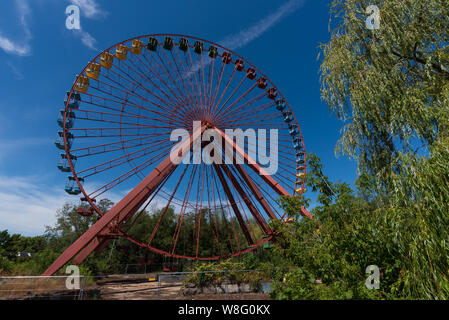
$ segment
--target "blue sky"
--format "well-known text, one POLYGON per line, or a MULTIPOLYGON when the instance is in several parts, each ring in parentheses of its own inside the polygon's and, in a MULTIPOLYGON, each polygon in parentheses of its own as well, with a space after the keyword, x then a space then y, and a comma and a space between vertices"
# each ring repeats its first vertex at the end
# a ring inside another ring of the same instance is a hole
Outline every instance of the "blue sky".
POLYGON ((63 190, 66 178, 56 167, 59 152, 53 144, 58 128, 56 122, 58 112, 63 106, 64 95, 85 65, 101 51, 118 42, 140 35, 159 33, 176 33, 200 37, 232 49, 262 70, 280 89, 294 110, 304 137, 307 151, 316 153, 324 162, 325 172, 333 181, 342 180, 352 184, 356 177, 356 167, 354 162, 345 157, 336 158, 334 150, 342 125, 320 99, 319 64, 317 58, 320 43, 328 41, 329 1, 322 0, 242 1, 215 1, 193 0, 184 1, 94 0, 1 0, 0 8, 0 230, 7 229, 11 232, 32 235, 43 233, 45 225, 53 225, 57 209, 66 201, 76 201, 78 197, 69 197, 63 190), (80 5, 82 31, 67 30, 65 26, 65 8, 72 3, 80 5))

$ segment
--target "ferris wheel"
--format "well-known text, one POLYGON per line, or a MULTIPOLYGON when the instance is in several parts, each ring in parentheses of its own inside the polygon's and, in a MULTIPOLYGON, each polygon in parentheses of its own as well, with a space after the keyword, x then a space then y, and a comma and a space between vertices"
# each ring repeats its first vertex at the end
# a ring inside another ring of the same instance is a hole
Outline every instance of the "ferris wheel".
MULTIPOLYGON (((60 127, 55 144, 61 150, 58 169, 67 174, 66 193, 80 197, 90 209, 78 210, 83 216, 98 215, 98 221, 63 253, 44 274, 51 275, 73 258, 74 263, 80 263, 93 252, 99 252, 117 237, 122 237, 141 247, 166 257, 205 260, 214 260, 238 255, 250 251, 273 240, 274 235, 268 224, 269 220, 288 221, 288 217, 277 201, 281 195, 303 195, 306 166, 306 153, 300 128, 290 106, 279 90, 259 69, 237 54, 217 44, 194 37, 170 34, 158 34, 133 38, 114 45, 97 56, 77 75, 72 88, 67 94, 58 122, 60 127), (153 225, 149 238, 137 239, 131 235, 136 221, 151 206, 158 208, 157 222, 153 225), (97 208, 97 200, 108 197, 121 199, 105 214, 97 208), (169 243, 157 240, 162 227, 168 228, 173 238, 169 243), (224 162, 202 161, 207 148, 209 158, 229 160, 224 162), (268 159, 276 162, 275 170, 270 173, 268 159), (165 223, 171 209, 175 223, 165 223), (185 139, 172 134, 181 129, 185 139), (244 134, 239 144, 235 132, 244 134), (194 222, 188 230, 187 218, 194 222), (206 228, 212 237, 204 238, 206 228), (173 153, 180 161, 173 161, 173 153), (199 154, 200 161, 194 157, 199 154)), ((301 214, 310 217, 309 212, 303 208, 301 214)))

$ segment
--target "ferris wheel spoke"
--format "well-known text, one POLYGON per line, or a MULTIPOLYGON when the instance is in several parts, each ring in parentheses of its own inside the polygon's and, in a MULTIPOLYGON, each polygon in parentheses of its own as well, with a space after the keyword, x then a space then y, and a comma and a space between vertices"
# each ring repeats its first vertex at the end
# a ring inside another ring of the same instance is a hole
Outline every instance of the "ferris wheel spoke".
MULTIPOLYGON (((164 113, 157 112, 139 105, 137 105, 129 101, 121 99, 119 101, 104 97, 97 96, 90 93, 86 93, 86 95, 91 97, 91 101, 83 101, 83 102, 116 111, 127 114, 130 114, 136 116, 140 116, 139 114, 131 113, 128 111, 124 111, 124 106, 134 107, 135 108, 139 110, 142 110, 154 113, 167 119, 173 119, 168 116, 163 114, 164 113), (118 109, 110 107, 103 105, 95 104, 93 101, 94 97, 100 100, 106 101, 120 105, 120 109, 118 109)), ((178 117, 178 120, 181 122, 185 121, 184 120, 178 117)), ((160 105, 154 104, 155 106, 159 106, 160 105)))
MULTIPOLYGON (((183 97, 184 101, 183 101, 186 108, 189 104, 186 102, 189 98, 185 91, 183 91, 179 88, 177 83, 174 79, 170 70, 166 65, 164 61, 161 57, 158 50, 157 54, 159 58, 159 60, 162 64, 165 70, 167 70, 167 74, 169 78, 181 96, 183 97)), ((176 70, 173 64, 166 53, 165 50, 161 50, 169 63, 171 70, 176 70)), ((190 107, 185 110, 190 111, 190 107)))
MULTIPOLYGON (((144 124, 140 124, 133 122, 122 122, 124 121, 98 119, 86 117, 77 117, 77 120, 81 120, 88 121, 105 123, 110 124, 130 125, 136 125, 139 127, 143 128, 147 128, 151 127, 156 128, 156 126, 151 126, 144 124)), ((172 122, 164 121, 160 119, 154 118, 155 119, 150 119, 146 118, 149 120, 158 121, 166 124, 169 125, 173 124, 172 122)), ((143 118, 139 118, 139 117, 136 119, 145 119, 143 118)), ((172 128, 172 126, 169 127, 172 128)))
MULTIPOLYGON (((234 171, 234 175, 241 181, 237 182, 234 177, 234 182, 237 186, 237 188, 241 188, 238 186, 243 186, 247 189, 248 193, 247 194, 254 197, 259 202, 262 207, 266 212, 271 219, 274 219, 275 217, 273 213, 268 206, 264 198, 259 190, 257 186, 251 178, 249 174, 244 170, 242 165, 237 163, 235 154, 233 158, 235 164, 228 169, 228 174, 231 175, 231 171, 234 171)), ((258 212, 250 208, 251 204, 250 202, 248 207, 256 220, 259 224, 263 231, 267 234, 269 233, 269 230, 261 217, 258 212)), ((244 195, 244 193, 241 194, 244 195)))
POLYGON ((262 217, 252 201, 245 191, 241 183, 244 181, 239 182, 228 166, 222 166, 223 170, 228 177, 231 182, 239 195, 244 202, 261 229, 265 234, 269 234, 270 232, 265 221, 262 217))
MULTIPOLYGON (((172 94, 176 100, 177 101, 176 106, 177 104, 178 108, 182 108, 182 111, 185 116, 189 116, 186 100, 187 98, 184 93, 181 92, 174 81, 172 81, 180 94, 182 98, 182 99, 176 94, 175 94, 173 90, 162 77, 158 74, 153 72, 153 66, 145 51, 144 57, 145 63, 142 63, 150 73, 154 75, 172 94)), ((157 64, 159 62, 155 59, 153 54, 150 55, 157 64)), ((160 90, 164 95, 168 94, 165 91, 160 88, 160 90)), ((167 75, 170 78, 172 78, 168 70, 167 75)), ((137 59, 141 60, 140 58, 137 59)))
MULTIPOLYGON (((104 93, 110 96, 117 98, 121 101, 127 102, 130 100, 127 96, 131 96, 140 100, 154 104, 158 107, 161 106, 156 104, 139 94, 134 90, 138 86, 134 84, 134 89, 130 91, 122 89, 111 84, 107 82, 96 79, 98 86, 90 86, 100 92, 104 93), (113 94, 113 90, 118 91, 126 95, 126 99, 113 94), (101 85, 109 88, 109 91, 102 90, 100 86, 101 85)), ((120 83, 105 75, 103 76, 107 80, 119 86, 120 86, 120 83)), ((133 106, 142 108, 144 107, 136 103, 132 103, 133 106)), ((156 112, 155 110, 145 109, 147 111, 152 112, 156 112)))
POLYGON ((183 179, 188 167, 186 166, 182 173, 180 178, 174 189, 174 190, 167 204, 161 213, 157 223, 152 232, 147 242, 147 245, 150 246, 163 219, 167 211, 170 206, 172 200, 180 184, 183 179))
POLYGON ((75 139, 84 138, 107 138, 126 137, 135 137, 137 136, 140 137, 142 136, 147 137, 155 135, 152 133, 140 134, 142 133, 132 134, 112 134, 106 135, 101 133, 100 135, 94 135, 90 134, 90 135, 86 133, 85 135, 74 136, 75 139))
MULTIPOLYGON (((150 109, 136 103, 132 103, 132 104, 128 103, 129 100, 125 100, 110 93, 96 88, 94 87, 96 89, 102 92, 114 97, 119 98, 121 102, 125 102, 125 106, 126 105, 147 111, 155 114, 162 117, 169 119, 169 118, 165 113, 156 111, 157 110, 150 109)), ((161 105, 137 94, 134 93, 136 92, 130 93, 123 90, 126 94, 130 94, 143 101, 147 102, 160 109, 167 111, 169 111, 170 110, 161 105)), ((100 82, 112 88, 116 88, 109 84, 104 82, 100 82)), ((181 118, 177 117, 179 120, 183 120, 181 118)), ((123 112, 123 106, 121 112, 123 112)), ((170 109, 173 110, 175 109, 170 109)))
MULTIPOLYGON (((78 159, 79 158, 87 157, 96 155, 109 153, 117 151, 123 150, 123 145, 126 145, 127 149, 131 149, 148 145, 148 142, 142 142, 143 139, 152 138, 152 136, 150 137, 124 140, 122 140, 106 144, 94 146, 90 146, 82 148, 72 150, 72 153, 76 155, 78 159), (140 144, 127 145, 125 143, 132 141, 136 141, 141 140, 140 144), (81 154, 77 153, 80 151, 87 151, 87 153, 81 154), (121 145, 117 146, 112 147, 114 145, 121 145), (110 146, 112 148, 106 148, 110 146)), ((157 142, 161 140, 156 140, 151 142, 157 142)))
POLYGON ((272 187, 278 194, 283 195, 289 195, 287 191, 277 182, 270 176, 259 166, 255 160, 250 158, 243 150, 236 145, 232 139, 231 139, 225 134, 220 130, 215 127, 214 128, 224 139, 225 143, 231 146, 233 150, 234 150, 242 157, 247 160, 251 169, 262 177, 262 179, 272 187))
POLYGON ((217 103, 214 102, 214 114, 218 114, 219 112, 220 111, 216 111, 221 102, 231 83, 236 73, 237 69, 235 66, 227 82, 225 87, 222 92, 220 97, 217 103))
POLYGON ((225 193, 230 204, 233 210, 241 228, 246 239, 249 245, 253 245, 254 243, 240 210, 234 197, 232 194, 231 190, 228 185, 224 175, 222 171, 222 168, 218 165, 214 164, 213 166, 222 185, 225 193))
POLYGON ((265 187, 261 187, 260 190, 265 199, 268 204, 268 205, 273 212, 276 218, 280 220, 281 216, 279 212, 280 207, 276 199, 275 200, 269 191, 267 191, 265 187))
MULTIPOLYGON (((265 115, 264 111, 269 111, 272 105, 271 103, 264 103, 264 104, 256 106, 257 107, 248 108, 244 111, 232 113, 227 116, 227 117, 220 120, 220 123, 225 124, 229 124, 241 122, 242 120, 246 120, 248 115, 252 116, 255 118, 264 119, 265 115)), ((258 100, 256 100, 251 103, 246 105, 249 106, 257 101, 258 100)), ((277 113, 272 113, 271 114, 279 116, 278 115, 277 113)), ((256 98, 260 99, 260 97, 256 98)))
MULTIPOLYGON (((175 112, 181 110, 183 111, 183 106, 185 105, 185 101, 184 101, 177 96, 170 87, 169 89, 173 94, 175 99, 170 99, 169 95, 159 87, 155 85, 153 81, 147 76, 141 72, 140 76, 147 82, 151 82, 151 84, 159 89, 168 99, 173 101, 172 106, 174 108, 173 112, 175 112)), ((149 90, 144 87, 142 87, 144 90, 149 92, 149 90)), ((161 80, 165 85, 165 83, 161 78, 161 80)), ((184 110, 183 114, 186 115, 184 110)), ((160 99, 162 100, 161 96, 160 99)), ((134 64, 132 61, 131 62, 134 64)))
MULTIPOLYGON (((134 215, 133 220, 129 223, 124 223, 122 227, 126 227, 126 231, 121 231, 128 236, 129 231, 138 220, 142 214, 146 212, 147 207, 151 204, 154 199, 163 188, 165 184, 169 179, 174 172, 176 168, 173 168, 164 179, 161 184, 157 187, 156 191, 152 193, 151 197, 147 200, 146 204, 142 207, 138 213, 134 215)), ((130 221, 130 219, 127 220, 130 221)), ((133 217, 128 217, 131 218, 133 217)))
MULTIPOLYGON (((190 93, 187 87, 183 77, 180 72, 180 68, 178 62, 175 58, 172 51, 170 51, 170 54, 173 62, 176 67, 175 69, 178 77, 180 80, 184 89, 184 91, 187 95, 188 101, 189 99, 190 105, 189 110, 191 110, 192 114, 195 110, 196 106, 190 93)), ((178 53, 178 57, 179 55, 178 51, 176 51, 178 53)))
POLYGON ((212 92, 214 76, 214 72, 215 58, 210 57, 209 67, 208 78, 208 86, 207 97, 208 95, 207 107, 206 118, 210 118, 212 117, 211 112, 211 108, 212 108, 211 104, 212 98, 212 92))
POLYGON ((176 53, 179 59, 183 72, 183 76, 181 76, 182 81, 187 80, 190 85, 191 89, 191 96, 189 92, 190 97, 194 96, 195 100, 194 102, 192 97, 191 101, 192 99, 192 104, 193 116, 198 116, 199 114, 200 107, 200 103, 192 80, 188 70, 188 62, 187 55, 184 51, 184 56, 185 64, 184 62, 180 55, 178 51, 176 51, 176 53))
POLYGON ((223 123, 230 118, 236 119, 239 114, 239 113, 244 114, 248 113, 253 114, 256 112, 260 112, 265 110, 272 106, 272 102, 266 103, 256 107, 250 108, 248 108, 248 107, 262 99, 264 96, 265 98, 265 93, 260 93, 260 94, 256 96, 235 108, 235 109, 223 114, 218 121, 218 122, 223 123))
POLYGON ((198 216, 197 232, 196 237, 196 258, 198 258, 200 241, 200 237, 201 225, 203 213, 203 203, 204 185, 205 175, 204 164, 200 164, 201 178, 201 183, 198 185, 201 186, 201 190, 199 193, 200 200, 199 201, 199 208, 197 216, 198 216))
MULTIPOLYGON (((234 101, 234 102, 221 112, 221 115, 218 115, 217 118, 218 122, 221 119, 222 115, 223 115, 230 111, 228 110, 232 110, 232 108, 244 98, 257 86, 257 83, 255 83, 249 88, 234 101)), ((222 108, 226 105, 229 100, 227 100, 222 107, 222 108)), ((241 84, 247 78, 245 77, 242 81, 241 84)))
MULTIPOLYGON (((106 147, 110 147, 118 144, 122 145, 124 143, 132 142, 140 140, 141 142, 149 138, 161 136, 162 134, 159 133, 157 134, 150 135, 144 138, 137 138, 124 140, 120 140, 108 143, 104 143, 96 145, 79 148, 73 149, 70 150, 74 153, 77 153, 81 151, 87 151, 86 155, 90 155, 92 150, 99 148, 103 148, 104 152, 108 152, 108 148, 107 150, 106 147)), ((116 151, 116 149, 112 149, 111 151, 116 151)))
POLYGON ((86 132, 87 131, 94 132, 95 130, 100 132, 107 131, 117 130, 119 131, 141 129, 167 129, 168 133, 173 127, 169 126, 149 125, 140 125, 132 124, 136 126, 132 127, 105 127, 85 128, 74 128, 70 129, 70 131, 79 132, 77 131, 82 131, 86 132))
MULTIPOLYGON (((268 125, 264 122, 274 120, 278 119, 277 118, 277 114, 266 114, 264 115, 258 115, 239 118, 239 120, 231 121, 224 124, 227 126, 236 126, 240 124, 241 126, 262 125, 268 125)), ((286 125, 279 123, 269 123, 271 124, 267 124, 272 126, 272 130, 273 129, 277 128, 274 126, 280 126, 284 127, 286 125)))
MULTIPOLYGON (((169 99, 171 102, 171 107, 173 112, 175 113, 180 112, 181 116, 181 117, 185 117, 189 118, 188 110, 187 110, 186 106, 185 97, 184 96, 181 100, 178 96, 175 95, 173 100, 160 86, 157 86, 151 79, 147 77, 148 81, 155 87, 167 98, 164 99, 169 99)), ((161 75, 156 74, 156 76, 161 83, 165 85, 169 90, 170 92, 174 92, 173 91, 160 76, 161 75)), ((148 70, 152 69, 143 63, 143 64, 148 70)))
POLYGON ((111 189, 122 183, 133 176, 134 176, 151 165, 158 161, 163 159, 164 155, 163 153, 160 154, 152 158, 147 160, 143 163, 133 168, 124 174, 123 174, 118 177, 107 183, 103 186, 94 191, 89 194, 89 197, 93 198, 97 198, 102 194, 111 189))
POLYGON ((197 167, 198 166, 194 166, 194 169, 191 170, 191 172, 187 186, 187 190, 185 194, 178 219, 178 220, 172 240, 171 249, 171 255, 173 256, 175 252, 179 236, 181 230, 184 217, 186 213, 188 200, 190 196, 197 167))
MULTIPOLYGON (((161 69, 165 70, 168 78, 173 84, 176 89, 180 95, 178 96, 184 99, 186 99, 187 98, 184 93, 180 90, 176 83, 176 81, 172 78, 170 70, 165 64, 159 53, 160 49, 156 52, 158 59, 156 59, 156 55, 151 52, 151 57, 153 57, 153 61, 158 64, 161 69)), ((170 87, 164 82, 164 83, 169 90, 176 96, 176 95, 170 87)), ((183 100, 181 104, 186 105, 186 100, 183 100)), ((163 49, 162 52, 166 55, 165 51, 163 49)), ((148 63, 150 63, 150 62, 147 58, 148 63)))
POLYGON ((194 83, 191 78, 191 71, 189 70, 188 63, 187 54, 188 53, 184 52, 184 57, 185 63, 183 60, 180 55, 178 51, 175 50, 181 65, 183 71, 183 75, 180 75, 181 80, 184 84, 186 80, 189 85, 190 83, 191 92, 188 91, 190 91, 186 86, 186 91, 187 91, 191 101, 191 107, 190 105, 191 115, 191 119, 199 117, 199 115, 201 108, 201 103, 196 91, 196 89, 194 83))
POLYGON ((163 144, 166 141, 162 141, 153 145, 124 155, 119 157, 80 171, 76 173, 79 175, 84 174, 84 178, 109 170, 126 163, 130 161, 136 160, 153 153, 162 150, 166 150, 171 147, 163 144), (153 148, 158 145, 164 145, 157 149, 153 148), (135 155, 135 157, 129 157, 135 155), (121 162, 118 160, 123 160, 121 162), (94 171, 90 173, 89 171, 94 171), (102 169, 102 167, 106 167, 102 169))
MULTIPOLYGON (((229 244, 229 248, 232 254, 234 254, 234 247, 232 243, 231 236, 233 237, 237 247, 240 252, 239 242, 233 224, 230 228, 230 224, 232 223, 232 217, 231 213, 229 209, 229 205, 225 205, 222 203, 222 199, 227 199, 226 195, 222 188, 220 192, 219 184, 216 178, 215 174, 211 177, 213 177, 213 181, 217 195, 221 216, 222 224, 224 225, 224 229, 225 237, 227 236, 227 240, 229 244), (226 218, 226 209, 227 209, 230 222, 226 218)), ((212 165, 211 170, 215 173, 215 169, 212 165)))
MULTIPOLYGON (((129 79, 122 76, 116 72, 111 69, 110 71, 115 74, 120 78, 118 79, 123 79, 135 86, 136 88, 140 88, 144 93, 149 94, 160 101, 163 105, 156 104, 156 103, 147 99, 146 100, 155 106, 167 111, 173 111, 177 109, 176 103, 173 107, 174 100, 171 99, 170 96, 166 95, 166 97, 170 102, 169 102, 165 100, 155 93, 144 87, 141 83, 137 83, 131 80, 133 80, 134 79, 129 79), (169 109, 165 108, 167 107, 171 109, 169 109), (166 107, 163 106, 165 105, 166 107)), ((150 84, 156 89, 160 91, 164 94, 166 93, 162 90, 151 81, 150 84)), ((116 68, 120 71, 122 70, 121 69, 117 67, 116 68)), ((120 83, 117 84, 120 85, 120 83)))
MULTIPOLYGON (((234 95, 239 89, 247 78, 246 75, 245 75, 240 81, 231 93, 225 102, 219 107, 217 113, 216 111, 216 115, 220 114, 222 111, 222 110, 227 104, 234 95)), ((218 115, 217 117, 219 117, 218 115)), ((255 88, 255 85, 254 86, 255 88)))
POLYGON ((202 80, 204 96, 204 105, 202 117, 205 118, 207 114, 208 106, 208 94, 207 83, 205 77, 205 68, 203 60, 203 54, 202 54, 197 57, 201 58, 201 68, 200 68, 202 75, 202 80))
MULTIPOLYGON (((245 193, 242 195, 235 187, 233 190, 237 201, 237 205, 240 207, 240 211, 242 212, 244 220, 253 239, 257 239, 257 237, 255 234, 254 225, 253 225, 248 217, 247 212, 249 209, 251 213, 251 211, 250 206, 252 209, 252 204, 248 203, 248 199, 245 193)), ((255 240, 253 244, 249 246, 248 247, 248 248, 255 245, 257 240, 255 240)))
POLYGON ((152 118, 145 116, 137 114, 123 114, 99 111, 92 110, 78 109, 77 114, 82 113, 80 114, 85 114, 85 117, 81 117, 77 115, 76 119, 87 120, 100 121, 104 119, 105 116, 109 116, 113 117, 122 118, 139 119, 151 120, 156 121, 161 121, 161 119, 156 118, 152 118), (94 119, 89 117, 89 113, 90 114, 100 115, 99 119, 94 119))
POLYGON ((213 116, 211 115, 215 114, 215 108, 216 104, 215 104, 217 96, 219 92, 222 81, 223 76, 226 65, 225 63, 222 63, 222 68, 221 66, 220 72, 218 76, 218 80, 214 91, 213 99, 211 102, 211 111, 210 115, 213 116))
POLYGON ((199 114, 197 115, 201 116, 202 111, 204 107, 203 105, 202 96, 201 86, 199 83, 197 76, 197 67, 193 62, 192 56, 190 50, 188 50, 188 55, 190 59, 190 65, 189 76, 188 74, 189 78, 192 73, 196 84, 196 87, 198 91, 199 108, 199 114))
MULTIPOLYGON (((143 91, 153 96, 159 100, 163 103, 170 106, 174 112, 175 111, 179 108, 179 101, 176 100, 177 96, 174 100, 163 90, 152 81, 149 77, 144 74, 140 74, 139 77, 144 80, 145 80, 146 83, 150 82, 152 86, 162 92, 163 94, 171 103, 168 102, 161 97, 155 93, 147 89, 141 82, 135 83, 137 87, 141 88, 143 91)), ((116 66, 118 69, 130 79, 134 79, 134 78, 120 68, 116 66)))
POLYGON ((167 124, 168 125, 173 125, 174 121, 168 121, 164 119, 156 118, 151 118, 149 117, 130 114, 119 114, 107 112, 88 110, 78 109, 76 119, 79 120, 91 121, 111 123, 125 124, 129 124, 133 125, 136 122, 129 123, 123 122, 121 119, 125 118, 129 121, 138 120, 155 121, 167 124), (105 120, 106 117, 118 118, 121 120, 112 121, 114 120, 105 120), (86 115, 83 117, 79 116, 80 113, 86 115))
POLYGON ((209 210, 213 209, 213 217, 210 216, 210 221, 212 233, 214 234, 217 244, 217 249, 219 257, 221 254, 221 249, 218 230, 217 210, 215 194, 214 182, 213 180, 214 176, 212 167, 208 166, 210 172, 208 182, 207 188, 208 192, 208 198, 209 210), (213 207, 211 205, 209 198, 209 191, 212 191, 212 195, 210 198, 213 202, 213 207), (213 222, 215 224, 215 228, 212 227, 213 222))
POLYGON ((201 70, 199 62, 199 54, 196 55, 197 58, 195 64, 193 61, 192 56, 190 50, 188 52, 191 64, 189 72, 191 76, 192 74, 194 79, 197 86, 196 87, 198 91, 199 107, 198 113, 197 116, 201 118, 204 116, 204 112, 205 106, 203 99, 203 88, 201 78, 201 70))
MULTIPOLYGON (((196 88, 195 83, 192 79, 192 72, 189 66, 188 58, 186 52, 184 52, 184 59, 182 59, 178 51, 176 51, 178 57, 181 65, 182 66, 183 74, 181 77, 182 81, 187 81, 190 85, 191 91, 191 95, 189 94, 192 99, 192 118, 198 118, 200 114, 201 110, 201 106, 200 97, 198 97, 197 90, 197 86, 196 88)), ((189 49, 188 49, 189 55, 190 53, 189 49)))
MULTIPOLYGON (((125 62, 123 62, 128 68, 138 75, 139 79, 143 80, 146 83, 150 83, 156 88, 168 99, 174 103, 174 106, 179 106, 183 104, 183 102, 177 94, 167 84, 162 78, 159 73, 153 71, 154 69, 149 61, 144 54, 146 60, 152 67, 148 67, 145 63, 141 63, 153 76, 170 91, 171 95, 170 95, 159 86, 157 86, 154 82, 146 73, 146 71, 143 71, 133 60, 128 60, 140 71, 138 71, 125 62)), ((145 90, 145 86, 140 82, 140 87, 145 90)), ((130 75, 122 70, 124 74, 131 78, 130 75)), ((139 57, 135 57, 141 62, 143 61, 139 57)))

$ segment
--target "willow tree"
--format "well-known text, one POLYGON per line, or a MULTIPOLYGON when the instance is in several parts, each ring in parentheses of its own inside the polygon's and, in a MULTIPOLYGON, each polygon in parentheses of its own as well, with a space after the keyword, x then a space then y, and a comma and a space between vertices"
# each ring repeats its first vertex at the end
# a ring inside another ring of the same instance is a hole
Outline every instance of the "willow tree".
POLYGON ((447 0, 379 0, 374 2, 357 0, 334 0, 331 4, 331 38, 329 43, 322 45, 323 59, 321 67, 322 95, 324 99, 341 120, 347 121, 337 150, 357 158, 361 169, 377 173, 392 163, 400 151, 407 152, 426 151, 426 147, 434 142, 437 136, 439 125, 448 119, 449 91, 449 4, 447 0), (379 21, 378 29, 368 28, 367 20, 374 19, 374 12, 370 16, 366 9, 372 4, 378 5, 379 21))
POLYGON ((337 148, 339 152, 350 155, 358 160, 359 170, 375 175, 385 202, 382 207, 385 218, 394 228, 407 223, 409 232, 397 232, 394 238, 403 255, 402 282, 404 293, 410 296, 428 298, 449 298, 449 171, 449 140, 448 136, 449 110, 449 0, 379 0, 375 3, 357 0, 334 0, 331 4, 331 40, 322 46, 323 59, 321 67, 322 95, 332 111, 342 120, 346 122, 337 148), (370 28, 367 9, 370 4, 378 5, 379 13, 379 29, 370 28))

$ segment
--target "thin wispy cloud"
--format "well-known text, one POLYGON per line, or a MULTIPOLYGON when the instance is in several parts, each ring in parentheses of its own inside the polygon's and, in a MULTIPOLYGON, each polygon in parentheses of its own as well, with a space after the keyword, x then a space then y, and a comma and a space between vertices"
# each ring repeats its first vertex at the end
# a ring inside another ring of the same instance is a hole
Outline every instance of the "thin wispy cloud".
POLYGON ((69 0, 69 2, 79 7, 82 15, 88 18, 94 18, 103 17, 108 14, 107 13, 107 12, 103 10, 95 0, 69 0))
POLYGON ((23 40, 14 40, 5 36, 3 32, 0 29, 0 48, 4 50, 7 53, 21 56, 25 56, 31 54, 31 48, 28 42, 31 40, 32 36, 30 29, 28 25, 28 19, 31 14, 31 11, 27 1, 25 0, 15 0, 16 7, 18 15, 18 20, 23 30, 24 34, 23 40))
POLYGON ((11 155, 29 148, 42 146, 47 145, 51 145, 53 141, 47 138, 43 138, 27 137, 28 138, 12 139, 0 139, 0 163, 11 155))
MULTIPOLYGON (((251 26, 246 28, 235 34, 226 36, 223 40, 217 43, 228 49, 235 50, 244 46, 262 36, 266 32, 280 22, 285 18, 300 9, 306 2, 306 0, 290 0, 276 10, 271 14, 263 18, 251 26)), ((188 73, 186 77, 190 77, 194 73, 198 71, 201 67, 200 63, 196 63, 188 73)), ((207 61, 202 64, 208 65, 211 62, 207 61)))
POLYGON ((253 25, 235 34, 230 35, 218 43, 223 46, 232 50, 240 48, 246 45, 252 41, 258 38, 285 18, 299 9, 305 4, 306 0, 291 0, 279 7, 276 11, 260 20, 253 25))
MULTIPOLYGON (((100 5, 94 0, 68 0, 70 3, 79 7, 81 16, 85 17, 90 19, 101 18, 105 17, 108 13, 100 7, 100 5)), ((97 40, 88 32, 84 30, 81 25, 81 29, 77 30, 73 29, 73 33, 81 39, 82 44, 92 50, 98 51, 96 46, 97 40)))
POLYGON ((0 211, 0 230, 7 229, 11 231, 28 235, 35 235, 42 234, 45 230, 45 225, 54 225, 56 218, 56 210, 61 207, 63 203, 71 200, 69 196, 64 193, 63 189, 50 188, 42 184, 40 177, 9 177, 0 175, 0 211))
POLYGON ((7 64, 13 74, 15 79, 20 81, 24 79, 24 76, 22 72, 12 63, 8 61, 7 64))
POLYGON ((79 30, 73 30, 75 35, 76 35, 79 37, 80 37, 82 43, 87 47, 92 50, 98 51, 98 49, 96 47, 97 40, 87 32, 81 29, 79 30))
MULTIPOLYGON (((54 226, 57 219, 56 214, 58 209, 62 208, 64 203, 79 204, 79 197, 68 195, 64 190, 64 185, 56 185, 49 187, 48 183, 40 176, 7 176, 0 174, 0 214, 0 231, 6 229, 12 232, 33 236, 43 234, 46 226, 54 226)), ((108 193, 107 198, 115 202, 119 201, 124 195, 122 192, 108 193)), ((86 188, 91 190, 92 186, 87 183, 86 188)))

